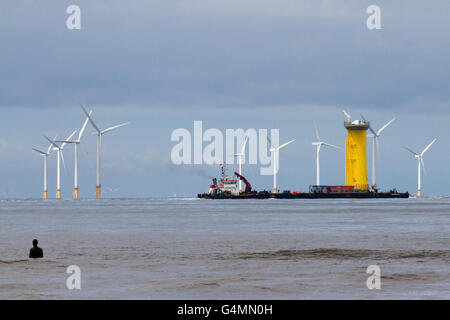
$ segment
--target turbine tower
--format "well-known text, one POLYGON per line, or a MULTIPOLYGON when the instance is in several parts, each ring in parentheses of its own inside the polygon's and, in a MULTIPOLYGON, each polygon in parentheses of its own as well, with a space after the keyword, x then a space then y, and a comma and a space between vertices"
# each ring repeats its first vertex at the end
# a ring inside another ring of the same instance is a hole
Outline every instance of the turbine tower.
MULTIPOLYGON (((376 183, 376 160, 377 148, 379 152, 379 143, 378 139, 383 131, 395 120, 395 117, 392 119, 378 130, 379 131, 375 131, 371 126, 369 126, 369 130, 373 133, 369 137, 373 138, 372 153, 372 186, 375 190, 377 186, 376 183)), ((361 114, 362 119, 366 122, 367 122, 363 115, 361 114)))
MULTIPOLYGON (((242 175, 242 160, 245 159, 245 150, 246 146, 249 136, 247 135, 245 139, 244 143, 241 149, 241 152, 237 154, 234 155, 237 157, 238 157, 239 167, 239 174, 242 175)), ((240 178, 239 181, 239 192, 242 192, 242 182, 240 178)))
MULTIPOLYGON (((82 127, 79 132, 78 138, 77 140, 73 140, 59 141, 57 142, 64 143, 74 144, 74 199, 78 199, 79 195, 78 176, 78 147, 81 141, 81 138, 89 121, 89 118, 86 118, 85 122, 84 122, 82 127)), ((89 117, 92 113, 92 111, 89 111, 89 117)))
POLYGON ((423 151, 419 154, 406 147, 405 148, 414 155, 414 157, 418 159, 418 186, 417 197, 421 197, 421 165, 425 172, 425 165, 424 167, 423 157, 424 153, 428 150, 437 139, 435 138, 429 143, 427 147, 423 149, 423 151))
POLYGON ((97 167, 96 188, 96 198, 99 199, 101 198, 101 184, 100 173, 101 151, 101 147, 102 135, 113 130, 126 125, 130 124, 130 122, 123 123, 103 130, 100 130, 96 123, 95 123, 90 115, 83 106, 83 105, 80 104, 81 108, 89 120, 89 121, 96 131, 97 137, 97 167))
MULTIPOLYGON (((50 139, 46 136, 44 136, 54 147, 53 149, 57 151, 57 191, 56 195, 57 199, 61 199, 61 186, 60 181, 61 183, 60 161, 62 160, 64 168, 65 168, 65 163, 63 153, 64 146, 67 144, 65 142, 63 143, 59 146, 54 141, 50 139)), ((77 131, 78 130, 74 130, 71 135, 68 136, 66 140, 70 140, 77 131)))
POLYGON ((274 167, 273 176, 273 193, 277 194, 277 178, 279 150, 291 143, 295 141, 295 139, 281 145, 282 146, 275 147, 273 146, 270 140, 267 135, 267 138, 271 147, 269 150, 273 155, 274 156, 274 160, 273 169, 274 167))
POLYGON ((322 146, 327 146, 332 147, 338 149, 340 149, 340 147, 321 141, 318 129, 316 123, 314 123, 317 142, 311 142, 313 143, 311 144, 316 146, 316 185, 319 186, 320 184, 320 151, 322 146))
MULTIPOLYGON (((37 152, 42 156, 43 156, 44 162, 44 171, 43 194, 43 199, 46 200, 47 198, 47 157, 49 156, 53 145, 51 144, 50 144, 47 150, 47 152, 42 151, 38 149, 32 148, 33 150, 37 152)), ((57 136, 55 136, 55 138, 56 140, 57 136)))

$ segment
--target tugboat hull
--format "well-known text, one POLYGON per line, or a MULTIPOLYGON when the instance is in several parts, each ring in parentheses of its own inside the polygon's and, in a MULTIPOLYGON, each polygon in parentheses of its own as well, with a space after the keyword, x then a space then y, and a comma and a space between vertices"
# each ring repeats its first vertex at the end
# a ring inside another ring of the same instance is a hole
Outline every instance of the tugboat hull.
POLYGON ((271 198, 271 194, 268 192, 264 192, 266 193, 243 193, 236 195, 224 193, 212 194, 205 193, 201 194, 198 194, 198 198, 207 199, 266 199, 271 198))

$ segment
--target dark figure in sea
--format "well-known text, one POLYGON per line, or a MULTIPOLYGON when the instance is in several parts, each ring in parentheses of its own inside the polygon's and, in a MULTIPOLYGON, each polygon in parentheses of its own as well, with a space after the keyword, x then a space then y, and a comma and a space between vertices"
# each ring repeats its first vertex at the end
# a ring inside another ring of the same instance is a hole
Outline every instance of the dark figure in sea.
POLYGON ((42 249, 38 247, 38 240, 36 239, 34 239, 32 243, 33 243, 33 248, 30 249, 29 258, 43 258, 43 251, 42 249))

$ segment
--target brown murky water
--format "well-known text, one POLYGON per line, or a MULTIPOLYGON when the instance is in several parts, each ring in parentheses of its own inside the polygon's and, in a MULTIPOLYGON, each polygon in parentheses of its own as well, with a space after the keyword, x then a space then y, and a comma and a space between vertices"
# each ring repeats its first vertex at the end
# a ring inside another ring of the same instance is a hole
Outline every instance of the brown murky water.
POLYGON ((16 200, 0 200, 0 299, 7 299, 223 299, 383 299, 450 299, 450 198, 430 199, 374 200, 252 200, 136 199, 62 201, 16 200), (66 267, 77 264, 81 269, 81 290, 67 290, 66 285, 66 267), (378 265, 381 269, 381 290, 368 290, 366 285, 368 265, 378 265), (45 259, 32 261, 27 258, 33 237, 38 238, 45 255, 45 259))

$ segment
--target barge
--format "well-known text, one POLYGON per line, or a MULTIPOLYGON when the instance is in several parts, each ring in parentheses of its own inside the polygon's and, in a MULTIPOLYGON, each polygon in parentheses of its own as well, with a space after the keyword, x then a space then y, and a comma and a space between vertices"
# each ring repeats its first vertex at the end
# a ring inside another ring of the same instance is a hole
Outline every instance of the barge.
POLYGON ((210 186, 208 193, 198 194, 198 198, 205 199, 267 199, 271 198, 276 199, 369 199, 392 198, 409 198, 409 192, 398 192, 395 188, 389 191, 381 192, 376 189, 369 190, 365 189, 358 189, 353 186, 334 186, 326 185, 318 186, 314 185, 309 187, 309 192, 288 191, 288 190, 278 193, 266 191, 254 191, 246 178, 235 172, 237 178, 224 176, 220 179, 213 178, 213 182, 210 186), (246 184, 245 191, 240 191, 237 184, 240 179, 246 184))

